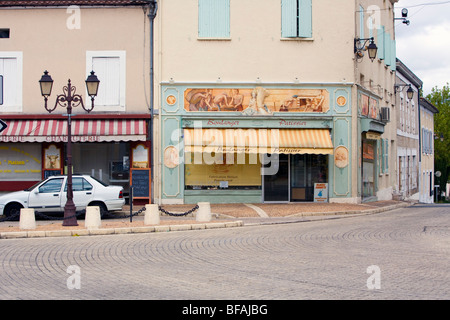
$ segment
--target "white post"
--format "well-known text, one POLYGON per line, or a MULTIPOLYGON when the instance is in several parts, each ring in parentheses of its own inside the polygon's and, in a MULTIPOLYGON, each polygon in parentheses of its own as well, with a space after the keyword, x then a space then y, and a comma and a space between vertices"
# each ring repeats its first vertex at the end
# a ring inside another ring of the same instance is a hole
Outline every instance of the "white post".
POLYGON ((197 210, 196 217, 196 221, 201 222, 206 222, 211 221, 211 212, 210 203, 208 202, 199 202, 198 204, 199 208, 197 210))
POLYGON ((157 204, 148 204, 144 206, 146 207, 144 218, 144 225, 159 225, 160 223, 160 219, 159 208, 157 204))
POLYGON ((19 226, 21 230, 29 230, 36 229, 36 227, 35 214, 34 209, 26 208, 21 208, 20 211, 20 219, 19 226))
POLYGON ((86 206, 85 223, 85 227, 88 229, 97 229, 101 226, 101 222, 100 207, 96 206, 88 206, 87 208, 86 206))

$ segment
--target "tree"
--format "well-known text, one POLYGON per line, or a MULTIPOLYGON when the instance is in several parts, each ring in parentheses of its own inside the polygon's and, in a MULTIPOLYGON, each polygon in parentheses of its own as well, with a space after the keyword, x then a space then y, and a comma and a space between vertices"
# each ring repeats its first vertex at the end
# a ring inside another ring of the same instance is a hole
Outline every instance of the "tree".
POLYGON ((437 180, 440 185, 440 190, 446 190, 446 184, 450 175, 450 88, 448 83, 441 89, 436 88, 438 87, 433 88, 431 93, 427 95, 426 99, 432 103, 440 112, 434 115, 434 132, 437 139, 434 140, 435 172, 440 171, 442 175, 437 180))

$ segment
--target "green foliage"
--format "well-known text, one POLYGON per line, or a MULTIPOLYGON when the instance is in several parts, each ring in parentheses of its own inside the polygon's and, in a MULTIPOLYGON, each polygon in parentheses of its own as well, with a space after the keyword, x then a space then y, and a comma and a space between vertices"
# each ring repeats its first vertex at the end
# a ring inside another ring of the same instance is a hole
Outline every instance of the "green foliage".
POLYGON ((450 88, 448 83, 441 89, 436 88, 438 87, 433 88, 431 93, 425 98, 429 101, 440 111, 434 115, 434 132, 438 138, 434 140, 435 162, 435 172, 440 170, 443 175, 435 180, 441 185, 441 190, 445 190, 445 185, 449 178, 450 174, 450 88), (442 137, 443 141, 440 141, 442 137))

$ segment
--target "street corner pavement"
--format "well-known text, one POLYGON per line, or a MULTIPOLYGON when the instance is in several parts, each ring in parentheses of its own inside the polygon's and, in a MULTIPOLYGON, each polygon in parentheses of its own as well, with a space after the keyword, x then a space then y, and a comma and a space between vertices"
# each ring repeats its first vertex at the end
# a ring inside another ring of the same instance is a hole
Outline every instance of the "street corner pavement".
MULTIPOLYGON (((195 212, 184 215, 180 215, 194 208, 195 204, 173 205, 164 205, 160 207, 166 212, 174 213, 175 215, 167 215, 161 212, 160 225, 144 225, 144 213, 135 216, 131 219, 128 217, 102 220, 98 228, 86 228, 83 220, 78 220, 78 226, 62 226, 61 220, 36 220, 36 228, 29 230, 21 230, 18 221, 6 221, 0 222, 0 239, 46 237, 104 235, 180 231, 220 228, 228 228, 255 225, 298 222, 316 220, 320 220, 352 215, 371 214, 382 212, 412 205, 408 202, 390 200, 358 204, 320 203, 308 203, 246 204, 242 203, 234 204, 210 204, 212 219, 206 222, 196 221, 195 212)), ((130 206, 124 206, 123 210, 115 215, 122 217, 130 214, 130 206)))

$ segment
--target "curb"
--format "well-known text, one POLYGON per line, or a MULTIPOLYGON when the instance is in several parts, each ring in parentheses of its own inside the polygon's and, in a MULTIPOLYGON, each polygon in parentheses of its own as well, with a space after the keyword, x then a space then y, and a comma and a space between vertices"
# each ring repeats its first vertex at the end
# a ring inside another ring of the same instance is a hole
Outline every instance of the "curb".
POLYGON ((243 226, 243 221, 234 221, 215 223, 189 224, 171 225, 143 226, 145 227, 130 227, 95 229, 58 230, 40 231, 30 230, 32 231, 24 231, 4 232, 0 233, 0 239, 34 238, 51 237, 71 237, 86 236, 103 235, 122 234, 145 233, 161 232, 180 231, 195 230, 219 228, 227 228, 243 226))

